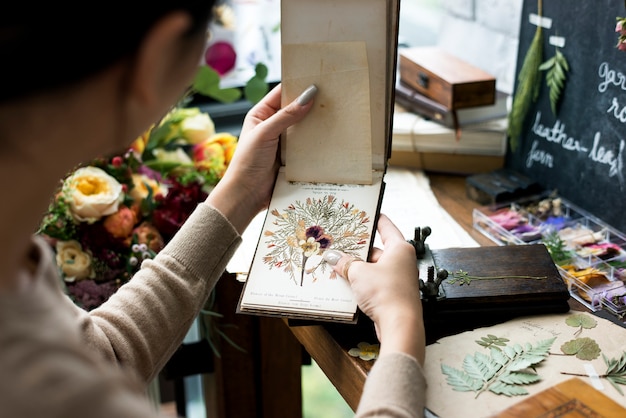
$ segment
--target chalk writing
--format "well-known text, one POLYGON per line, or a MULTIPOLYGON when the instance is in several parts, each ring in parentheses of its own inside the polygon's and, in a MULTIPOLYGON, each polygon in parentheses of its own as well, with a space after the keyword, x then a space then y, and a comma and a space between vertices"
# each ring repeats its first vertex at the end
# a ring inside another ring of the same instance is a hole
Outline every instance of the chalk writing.
POLYGON ((532 145, 531 150, 529 151, 526 163, 526 166, 530 168, 534 162, 538 162, 540 164, 548 167, 553 168, 554 159, 553 155, 543 150, 538 149, 538 145, 539 141, 535 140, 532 145))
MULTIPOLYGON (((614 150, 601 143, 601 132, 595 132, 591 149, 585 146, 582 141, 571 136, 565 131, 565 125, 561 121, 557 119, 552 127, 545 126, 541 122, 542 113, 539 110, 536 114, 533 126, 532 131, 536 136, 548 142, 560 145, 564 150, 579 153, 587 153, 587 158, 596 163, 608 166, 608 178, 617 176, 621 184, 623 181, 623 153, 625 145, 624 140, 620 140, 618 149, 614 150)), ((555 159, 554 155, 547 151, 540 148, 538 140, 534 140, 526 159, 526 167, 530 168, 536 163, 551 168, 555 167, 555 159)))
POLYGON ((536 135, 550 142, 559 143, 565 150, 573 151, 586 152, 587 148, 583 146, 580 142, 572 137, 569 137, 565 130, 565 125, 561 121, 557 119, 553 127, 549 128, 544 126, 540 123, 541 119, 541 112, 537 112, 532 130, 536 135))
POLYGON ((592 149, 588 156, 593 161, 601 164, 605 164, 609 166, 609 178, 619 174, 620 181, 622 178, 622 171, 623 167, 622 154, 624 147, 624 141, 621 140, 617 154, 601 145, 600 144, 600 132, 596 132, 592 149))
POLYGON ((622 72, 613 70, 609 66, 608 62, 602 62, 598 69, 598 73, 599 77, 603 79, 598 85, 598 91, 602 93, 606 91, 609 85, 613 85, 618 87, 622 90, 626 91, 626 76, 622 72))
POLYGON ((626 122, 626 106, 620 106, 619 102, 615 96, 612 100, 611 105, 607 111, 607 113, 609 113, 613 112, 612 116, 616 119, 617 119, 622 123, 626 122))

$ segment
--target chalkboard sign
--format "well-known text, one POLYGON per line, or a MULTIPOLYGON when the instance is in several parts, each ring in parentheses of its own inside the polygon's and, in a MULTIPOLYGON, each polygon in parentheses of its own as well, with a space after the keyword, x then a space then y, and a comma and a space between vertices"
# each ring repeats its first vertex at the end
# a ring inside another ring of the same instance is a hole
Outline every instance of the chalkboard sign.
POLYGON ((555 0, 543 1, 541 16, 538 20, 538 0, 524 0, 521 22, 517 68, 518 75, 539 23, 543 28, 543 63, 554 56, 557 46, 569 64, 556 115, 551 110, 550 91, 546 83, 546 71, 541 71, 541 89, 537 100, 531 106, 525 118, 518 145, 515 150, 508 148, 506 160, 507 167, 527 175, 549 190, 556 189, 559 194, 620 231, 626 232, 626 188, 624 160, 626 153, 626 52, 616 48, 619 34, 615 32, 617 17, 626 17, 624 0, 555 0))

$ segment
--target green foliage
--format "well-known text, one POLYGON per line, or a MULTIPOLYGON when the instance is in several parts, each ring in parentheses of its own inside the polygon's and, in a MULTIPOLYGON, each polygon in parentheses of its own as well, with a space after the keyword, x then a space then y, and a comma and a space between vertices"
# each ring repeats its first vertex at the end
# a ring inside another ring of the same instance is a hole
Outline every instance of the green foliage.
POLYGON ((224 103, 230 103, 238 100, 241 96, 241 91, 236 88, 221 88, 219 74, 209 66, 204 65, 200 67, 195 77, 193 84, 193 90, 200 94, 224 103))
POLYGON ((77 224, 73 219, 70 214, 69 204, 66 201, 62 194, 57 198, 52 200, 49 206, 48 211, 43 218, 38 231, 37 234, 42 234, 64 241, 72 240, 75 235, 77 224))
POLYGON ((200 113, 200 109, 194 108, 175 107, 170 113, 150 130, 149 136, 149 140, 146 145, 142 158, 145 160, 149 160, 155 157, 151 154, 155 149, 160 148, 168 149, 170 147, 174 148, 178 146, 177 144, 172 144, 171 141, 180 136, 180 125, 186 118, 194 116, 200 113))
POLYGON ((267 67, 264 64, 258 63, 255 68, 255 75, 248 82, 244 88, 244 94, 248 101, 252 103, 256 103, 260 101, 267 93, 269 89, 268 85, 265 80, 266 80, 268 73, 267 67))
POLYGON ((574 257, 574 253, 572 250, 568 250, 565 243, 557 232, 551 232, 543 235, 542 241, 546 248, 550 254, 555 264, 560 265, 566 264, 574 257))
POLYGON ((578 359, 583 360, 592 360, 598 358, 600 354, 601 350, 596 341, 590 338, 584 337, 586 338, 579 338, 572 340, 568 341, 561 346, 561 350, 564 354, 569 355, 575 355, 578 359))
MULTIPOLYGON (((519 139, 526 116, 530 108, 531 104, 537 100, 539 94, 540 82, 539 84, 540 74, 539 67, 543 59, 543 33, 541 26, 537 26, 535 34, 524 59, 522 66, 518 75, 518 80, 517 89, 514 96, 511 110, 509 114, 508 127, 509 144, 512 151, 516 151, 519 144, 519 139)), ((538 0, 538 13, 541 17, 542 0, 538 0)))
POLYGON ((624 394, 622 390, 618 385, 626 385, 626 352, 623 352, 621 358, 615 359, 609 359, 603 353, 603 358, 607 367, 607 371, 604 377, 610 382, 619 393, 623 396, 624 394))
MULTIPOLYGON (((230 103, 240 99, 242 96, 242 91, 238 88, 220 88, 220 75, 208 65, 201 66, 196 74, 192 87, 192 91, 223 103, 230 103)), ((255 68, 255 74, 247 83, 243 90, 243 94, 246 99, 254 104, 262 99, 269 89, 266 79, 268 74, 268 69, 264 64, 258 63, 255 68)))
POLYGON ((481 337, 481 339, 476 341, 476 343, 483 347, 488 348, 494 348, 500 351, 500 347, 504 347, 510 340, 506 338, 501 338, 491 334, 488 334, 487 337, 481 337))
POLYGON ((476 398, 483 392, 487 391, 508 396, 515 396, 528 394, 527 390, 521 386, 535 383, 541 378, 533 371, 533 367, 546 359, 551 346, 556 338, 539 341, 534 348, 529 342, 523 345, 517 344, 500 348, 491 347, 489 356, 482 353, 475 353, 475 355, 467 355, 463 362, 463 370, 459 370, 443 364, 441 366, 441 370, 447 377, 447 382, 456 391, 471 391, 476 392, 476 398))
POLYGON ((549 97, 553 114, 556 116, 558 112, 558 107, 562 90, 567 78, 567 73, 569 70, 569 65, 564 55, 557 49, 556 50, 555 55, 540 65, 538 70, 546 71, 546 82, 549 89, 549 97))

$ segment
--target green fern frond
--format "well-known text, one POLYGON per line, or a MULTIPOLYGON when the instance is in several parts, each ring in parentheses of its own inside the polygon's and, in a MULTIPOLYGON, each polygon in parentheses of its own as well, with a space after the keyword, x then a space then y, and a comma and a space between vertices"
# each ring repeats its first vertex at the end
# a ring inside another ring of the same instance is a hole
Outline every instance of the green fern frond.
POLYGON ((522 385, 535 383, 541 379, 537 374, 533 373, 525 372, 514 372, 503 376, 500 379, 502 382, 513 385, 522 385))
POLYGON ((549 97, 552 111, 555 117, 557 115, 559 102, 563 88, 567 79, 567 73, 569 70, 569 65, 567 60, 563 54, 557 48, 554 56, 540 65, 538 70, 546 71, 546 82, 549 89, 549 97))
POLYGON ((529 393, 521 386, 538 382, 541 378, 535 373, 530 370, 547 357, 551 346, 556 337, 538 342, 534 347, 528 343, 523 345, 515 344, 499 349, 492 346, 489 357, 483 353, 477 353, 473 356, 468 354, 463 361, 463 371, 441 364, 442 373, 447 376, 447 383, 456 391, 475 391, 477 398, 483 391, 490 391, 494 393, 509 396, 523 395, 529 393))
MULTIPOLYGON (((538 98, 540 86, 540 74, 539 67, 543 59, 543 30, 538 24, 535 34, 524 59, 522 66, 518 75, 518 82, 511 109, 508 120, 508 128, 509 144, 512 151, 516 151, 519 144, 519 139, 526 116, 531 106, 538 98)), ((538 15, 541 16, 542 1, 538 0, 538 15)))
POLYGON ((460 370, 442 364, 441 367, 443 373, 447 376, 448 383, 452 386, 455 391, 476 391, 482 388, 483 384, 482 380, 475 379, 471 378, 468 374, 460 370))
POLYGON ((475 342, 485 348, 492 348, 501 349, 498 347, 504 347, 509 340, 505 338, 500 338, 489 333, 486 337, 481 337, 481 339, 475 342))
POLYGON ((489 391, 499 395, 514 396, 527 395, 528 391, 524 388, 519 386, 514 385, 510 385, 503 382, 497 382, 489 388, 489 391))

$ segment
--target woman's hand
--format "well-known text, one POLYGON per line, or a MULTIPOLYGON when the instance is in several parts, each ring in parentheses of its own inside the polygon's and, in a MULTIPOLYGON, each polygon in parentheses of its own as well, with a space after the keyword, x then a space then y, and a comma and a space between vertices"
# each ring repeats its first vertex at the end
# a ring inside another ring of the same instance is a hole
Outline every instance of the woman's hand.
POLYGON ((332 265, 334 270, 349 281, 360 309, 373 320, 381 346, 381 356, 384 352, 399 351, 412 355, 422 364, 424 360, 425 338, 416 254, 412 245, 407 242, 399 230, 386 216, 381 214, 378 221, 378 230, 385 250, 374 248, 370 257, 370 262, 356 260, 351 256, 335 251, 326 251, 323 258, 332 265))
POLYGON ((268 206, 279 165, 278 154, 279 136, 290 126, 298 122, 306 115, 313 105, 313 98, 317 92, 316 86, 310 86, 294 101, 281 109, 281 87, 279 84, 248 112, 245 119, 234 156, 223 178, 209 196, 208 202, 222 212, 241 234, 255 215, 268 206))

